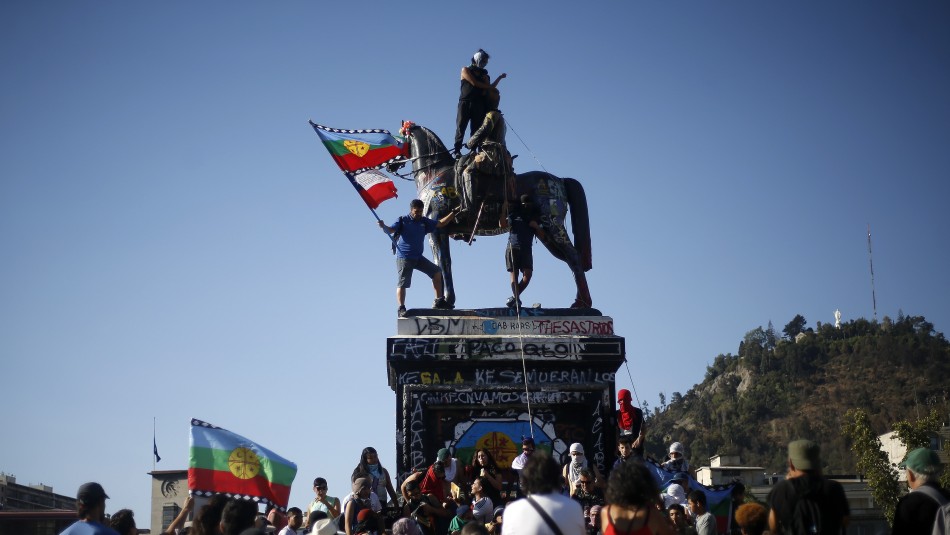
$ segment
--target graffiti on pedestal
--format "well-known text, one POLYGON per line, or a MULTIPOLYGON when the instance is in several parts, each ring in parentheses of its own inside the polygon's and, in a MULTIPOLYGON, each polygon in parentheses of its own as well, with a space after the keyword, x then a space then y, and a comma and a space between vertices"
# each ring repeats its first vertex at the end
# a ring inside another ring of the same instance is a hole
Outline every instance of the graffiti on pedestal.
POLYGON ((572 336, 555 339, 548 337, 503 338, 485 337, 461 338, 389 338, 388 343, 388 357, 392 360, 424 360, 428 359, 449 360, 508 360, 523 357, 532 360, 581 360, 587 358, 608 356, 613 357, 623 354, 622 339, 608 340, 572 336))
POLYGON ((613 319, 605 317, 548 318, 489 319, 465 317, 449 317, 428 316, 409 318, 399 321, 399 334, 416 336, 485 335, 506 335, 513 336, 536 335, 552 336, 569 335, 594 335, 605 336, 614 335, 613 319))
POLYGON ((434 368, 423 371, 419 370, 400 372, 396 375, 397 385, 416 384, 430 385, 449 384, 473 384, 478 386, 525 384, 526 379, 529 384, 538 386, 570 384, 574 385, 593 384, 609 384, 614 382, 616 373, 589 368, 578 368, 551 370, 529 369, 526 375, 523 370, 515 368, 505 369, 497 367, 494 368, 455 369, 447 368, 434 368))
POLYGON ((610 407, 610 388, 607 384, 600 391, 556 389, 524 392, 514 388, 496 387, 483 390, 404 385, 402 436, 397 442, 400 446, 401 468, 423 467, 438 448, 455 447, 455 456, 468 465, 476 450, 483 447, 489 450, 501 468, 508 468, 512 459, 520 453, 520 444, 523 437, 533 436, 538 448, 549 450, 558 461, 567 462, 567 446, 574 441, 584 444, 591 461, 601 469, 606 466, 604 407, 610 407), (532 409, 530 416, 526 409, 530 402, 532 409))

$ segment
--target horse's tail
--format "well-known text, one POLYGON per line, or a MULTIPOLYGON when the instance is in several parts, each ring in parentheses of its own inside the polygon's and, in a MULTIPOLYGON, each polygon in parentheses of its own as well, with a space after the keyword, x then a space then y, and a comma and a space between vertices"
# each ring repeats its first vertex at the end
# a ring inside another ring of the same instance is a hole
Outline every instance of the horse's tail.
POLYGON ((569 210, 574 238, 574 245, 579 254, 582 268, 586 272, 592 268, 592 250, 590 230, 589 214, 585 191, 580 182, 572 178, 563 178, 563 182, 566 192, 569 205, 569 210))

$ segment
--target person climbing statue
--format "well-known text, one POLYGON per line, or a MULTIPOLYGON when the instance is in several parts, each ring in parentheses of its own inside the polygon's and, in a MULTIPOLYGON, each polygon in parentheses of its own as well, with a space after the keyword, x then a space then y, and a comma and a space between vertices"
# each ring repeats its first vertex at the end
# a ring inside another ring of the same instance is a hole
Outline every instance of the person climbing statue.
POLYGON ((536 234, 540 240, 545 240, 545 234, 540 224, 540 212, 526 193, 520 197, 520 203, 512 203, 512 209, 508 214, 505 226, 509 228, 509 242, 506 248, 506 268, 510 275, 510 283, 512 291, 512 295, 506 303, 509 308, 521 308, 520 296, 528 286, 533 272, 533 240, 536 234), (517 280, 520 271, 522 280, 517 280))
POLYGON ((492 84, 486 68, 490 55, 480 48, 473 56, 470 65, 462 68, 460 76, 461 80, 460 96, 457 111, 457 128, 454 143, 453 154, 455 158, 460 157, 466 125, 470 125, 472 135, 482 123, 487 110, 486 95, 487 90, 496 88, 501 79, 506 78, 506 73, 502 73, 492 84))
POLYGON ((413 270, 419 270, 431 278, 436 298, 432 307, 436 309, 449 309, 454 308, 444 299, 442 273, 440 268, 423 256, 423 242, 426 235, 449 224, 458 212, 453 210, 437 221, 423 216, 424 204, 421 200, 415 199, 410 202, 410 211, 408 215, 402 216, 391 225, 387 225, 381 220, 377 221, 379 227, 387 234, 397 234, 396 245, 396 255, 398 279, 396 293, 398 305, 397 313, 399 317, 404 317, 407 311, 405 305, 406 289, 410 287, 413 270))

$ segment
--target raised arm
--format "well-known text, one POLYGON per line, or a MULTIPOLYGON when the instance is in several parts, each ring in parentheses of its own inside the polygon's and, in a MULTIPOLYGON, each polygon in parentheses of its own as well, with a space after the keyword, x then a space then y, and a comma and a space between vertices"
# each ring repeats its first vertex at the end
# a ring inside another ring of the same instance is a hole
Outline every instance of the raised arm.
MULTIPOLYGON (((472 74, 468 67, 463 67, 461 71, 461 78, 469 83, 473 86, 480 89, 488 89, 494 87, 494 86, 472 75, 472 74)), ((500 75, 499 79, 506 75, 500 75)))
POLYGON ((181 511, 164 532, 163 535, 174 535, 182 526, 186 520, 188 515, 192 510, 194 505, 194 501, 193 497, 189 495, 185 500, 181 511))

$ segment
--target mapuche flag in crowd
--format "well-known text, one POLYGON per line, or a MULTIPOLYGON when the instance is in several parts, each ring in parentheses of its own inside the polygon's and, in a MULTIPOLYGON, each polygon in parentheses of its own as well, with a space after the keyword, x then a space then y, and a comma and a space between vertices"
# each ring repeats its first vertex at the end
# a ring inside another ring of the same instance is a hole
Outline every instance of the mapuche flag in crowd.
POLYGON ((196 419, 191 419, 190 448, 188 475, 188 488, 192 495, 207 496, 215 494, 224 494, 230 497, 274 504, 284 511, 288 505, 291 486, 297 471, 296 464, 287 460, 268 449, 239 435, 196 419))
POLYGON ((391 162, 401 159, 404 155, 404 144, 393 137, 389 131, 380 129, 364 130, 346 130, 330 128, 311 122, 310 123, 337 164, 366 203, 369 208, 376 209, 382 201, 398 196, 393 181, 378 169, 391 162))
MULTIPOLYGON (((717 524, 717 533, 728 533, 731 528, 732 504, 732 491, 735 483, 710 487, 701 484, 690 475, 689 480, 689 489, 694 490, 701 490, 705 493, 707 501, 707 511, 713 514, 717 524)), ((665 492, 667 487, 672 483, 676 473, 667 470, 655 461, 649 458, 644 464, 649 469, 660 489, 665 492)))

